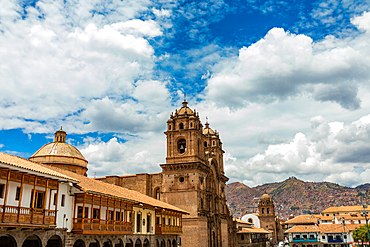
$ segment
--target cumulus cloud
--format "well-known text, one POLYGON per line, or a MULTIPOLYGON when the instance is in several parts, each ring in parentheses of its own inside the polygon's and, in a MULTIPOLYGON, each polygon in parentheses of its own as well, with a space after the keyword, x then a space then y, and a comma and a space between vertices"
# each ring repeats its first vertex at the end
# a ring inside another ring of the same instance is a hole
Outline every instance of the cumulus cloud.
POLYGON ((137 131, 144 122, 158 118, 158 109, 153 111, 144 109, 153 109, 150 104, 163 104, 169 95, 164 83, 152 80, 153 68, 156 60, 153 49, 148 40, 162 35, 161 27, 156 21, 132 19, 138 12, 146 9, 149 3, 145 1, 132 1, 129 8, 119 0, 108 3, 78 2, 79 3, 52 1, 37 1, 35 6, 24 6, 27 10, 22 18, 22 9, 18 4, 5 0, 1 3, 0 40, 0 85, 3 89, 0 95, 0 129, 22 128, 26 132, 49 133, 62 124, 79 133, 90 131, 137 131), (149 95, 151 100, 139 102, 128 108, 132 98, 141 99, 149 95), (130 121, 120 127, 118 121, 126 120, 129 116, 121 117, 124 111, 130 112, 130 121), (109 116, 109 122, 102 122, 98 117, 107 116, 107 112, 118 114, 109 116), (102 20, 97 13, 102 10, 107 12, 102 20), (146 93, 147 88, 152 91, 146 93), (154 86, 158 91, 152 90, 154 86), (96 13, 92 18, 91 13, 96 13))
POLYGON ((288 143, 278 144, 272 144, 262 153, 258 154, 244 162, 239 161, 235 158, 230 158, 228 154, 225 160, 226 166, 225 170, 229 175, 234 176, 252 186, 270 181, 281 181, 292 175, 312 181, 328 181, 350 186, 354 186, 359 184, 368 182, 369 164, 368 164, 370 149, 369 145, 370 137, 370 114, 348 125, 338 122, 328 122, 321 116, 316 116, 311 119, 312 128, 313 132, 311 137, 301 133, 297 133, 293 139, 288 143))
MULTIPOLYGON (((206 96, 222 105, 234 108, 244 107, 252 102, 263 103, 268 103, 285 100, 294 97, 301 97, 306 94, 312 95, 314 99, 323 102, 329 101, 337 103, 342 107, 349 110, 355 110, 361 107, 361 100, 358 96, 358 87, 368 81, 370 77, 369 69, 369 40, 366 32, 351 39, 341 40, 328 35, 324 40, 314 42, 309 36, 292 34, 280 28, 272 28, 264 38, 249 46, 241 48, 238 55, 225 60, 214 66, 212 75, 208 82, 206 89, 206 96)), ((358 27, 366 31, 369 13, 353 18, 352 23, 358 27)))
POLYGON ((90 161, 88 174, 93 177, 96 172, 97 177, 109 174, 117 174, 115 175, 129 174, 157 172, 161 171, 159 164, 165 163, 165 139, 163 133, 155 134, 150 132, 139 137, 137 136, 129 137, 125 136, 126 141, 122 141, 122 138, 115 137, 106 142, 96 139, 89 138, 85 140, 85 143, 79 147, 86 159, 90 161))

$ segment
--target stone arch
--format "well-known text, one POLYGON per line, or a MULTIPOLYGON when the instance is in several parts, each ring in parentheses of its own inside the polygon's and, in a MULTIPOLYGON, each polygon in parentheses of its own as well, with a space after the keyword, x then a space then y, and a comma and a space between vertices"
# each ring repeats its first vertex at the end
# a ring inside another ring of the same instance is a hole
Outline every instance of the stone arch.
POLYGON ((112 241, 108 239, 103 242, 103 247, 113 247, 112 241))
POLYGON ((150 243, 148 239, 145 239, 143 243, 143 247, 150 247, 150 243))
POLYGON ((133 247, 133 241, 131 239, 127 239, 125 246, 126 247, 133 247))
POLYGON ((90 243, 89 242, 89 247, 100 247, 100 242, 96 239, 92 239, 90 243))
POLYGON ((135 247, 142 247, 142 244, 140 239, 138 238, 135 242, 135 247))
POLYGON ((0 247, 17 247, 17 244, 15 239, 10 235, 4 235, 0 237, 0 247))
POLYGON ((61 238, 59 237, 61 236, 56 235, 52 235, 54 236, 51 236, 47 242, 47 243, 46 247, 62 247, 62 243, 63 243, 61 238))
POLYGON ((42 242, 40 238, 38 237, 40 236, 35 235, 31 235, 27 237, 24 241, 22 245, 22 247, 42 247, 42 242))
POLYGON ((160 200, 160 198, 161 188, 159 187, 155 187, 153 191, 153 198, 160 200))
POLYGON ((117 240, 118 244, 117 242, 114 247, 124 247, 123 243, 124 242, 120 239, 117 240))
POLYGON ((167 242, 167 247, 171 247, 171 240, 168 239, 167 242))
POLYGON ((165 240, 162 240, 161 243, 161 247, 165 247, 166 245, 165 244, 165 240))
POLYGON ((155 247, 160 247, 159 244, 159 242, 157 238, 155 242, 155 247))
POLYGON ((85 242, 81 239, 79 239, 75 241, 73 245, 73 247, 85 247, 86 246, 85 242))
POLYGON ((177 247, 177 244, 175 238, 172 242, 172 247, 177 247))

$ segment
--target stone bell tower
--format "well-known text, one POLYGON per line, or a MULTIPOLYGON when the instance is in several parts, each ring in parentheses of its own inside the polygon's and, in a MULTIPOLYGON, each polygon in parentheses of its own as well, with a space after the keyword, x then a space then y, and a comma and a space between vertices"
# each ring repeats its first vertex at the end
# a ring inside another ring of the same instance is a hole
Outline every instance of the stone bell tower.
POLYGON ((161 189, 161 200, 190 212, 190 215, 184 217, 183 224, 182 246, 203 246, 214 247, 229 246, 229 238, 230 216, 227 208, 224 188, 225 184, 228 179, 224 174, 223 165, 223 154, 222 145, 218 133, 212 130, 207 121, 206 128, 203 129, 198 113, 187 106, 188 102, 184 101, 181 108, 171 115, 167 123, 167 130, 165 133, 167 137, 167 151, 166 164, 161 164, 163 177, 161 189))
POLYGON ((261 197, 259 201, 258 207, 259 213, 258 217, 259 217, 261 229, 262 228, 266 230, 272 231, 272 241, 275 242, 281 239, 281 230, 280 223, 275 215, 274 207, 274 203, 271 197, 265 191, 263 195, 261 197))

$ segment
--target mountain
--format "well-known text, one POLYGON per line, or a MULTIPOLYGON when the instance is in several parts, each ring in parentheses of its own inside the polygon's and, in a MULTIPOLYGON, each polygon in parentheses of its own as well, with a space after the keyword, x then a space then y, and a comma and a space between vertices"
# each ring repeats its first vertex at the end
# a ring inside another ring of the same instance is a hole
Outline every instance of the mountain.
POLYGON ((275 210, 281 218, 288 218, 291 214, 295 215, 304 214, 317 214, 329 207, 336 206, 360 205, 363 201, 369 203, 368 191, 370 190, 370 184, 366 184, 351 188, 328 182, 306 182, 293 177, 284 181, 265 184, 251 188, 239 182, 231 183, 226 185, 226 191, 227 202, 231 213, 236 217, 240 217, 247 213, 254 213, 258 211, 258 203, 259 199, 265 191, 272 197, 275 203, 275 210))

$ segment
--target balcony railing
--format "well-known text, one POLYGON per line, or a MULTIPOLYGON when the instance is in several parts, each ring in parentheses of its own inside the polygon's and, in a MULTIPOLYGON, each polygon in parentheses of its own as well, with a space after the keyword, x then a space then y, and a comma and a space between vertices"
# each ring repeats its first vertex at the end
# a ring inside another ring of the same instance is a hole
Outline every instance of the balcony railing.
POLYGON ((117 221, 111 220, 90 219, 84 218, 74 218, 73 221, 73 231, 104 231, 129 232, 133 232, 133 227, 132 222, 117 221))
POLYGON ((11 206, 0 206, 0 221, 4 223, 19 223, 26 224, 49 225, 54 225, 55 221, 56 211, 54 210, 39 209, 23 207, 11 206))
POLYGON ((328 239, 328 243, 341 243, 344 241, 341 239, 328 239))
POLYGON ((156 224, 155 229, 155 234, 175 234, 182 233, 182 227, 180 226, 163 225, 160 225, 156 224))
POLYGON ((318 239, 316 238, 293 238, 293 242, 318 242, 318 239))
POLYGON ((254 243, 266 242, 269 241, 268 238, 254 238, 256 239, 251 239, 251 242, 254 243))

